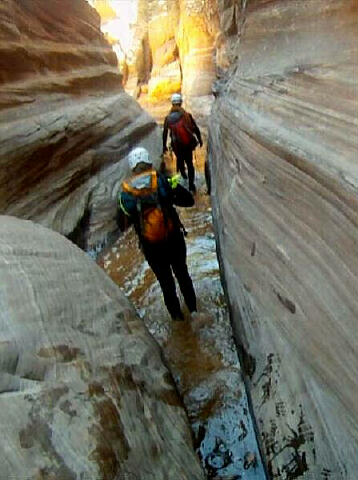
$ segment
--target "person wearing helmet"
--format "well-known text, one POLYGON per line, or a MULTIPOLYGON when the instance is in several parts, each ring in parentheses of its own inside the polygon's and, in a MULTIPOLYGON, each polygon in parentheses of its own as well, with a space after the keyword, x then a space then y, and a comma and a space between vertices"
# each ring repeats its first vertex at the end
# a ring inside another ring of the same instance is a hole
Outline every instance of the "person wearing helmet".
POLYGON ((194 205, 194 199, 191 193, 178 183, 178 176, 169 177, 153 169, 148 151, 144 148, 139 147, 132 150, 128 156, 128 164, 133 173, 131 177, 122 183, 121 190, 118 197, 118 203, 119 209, 117 219, 119 228, 123 231, 132 223, 139 238, 140 245, 146 259, 157 278, 162 290, 166 306, 173 320, 183 320, 183 316, 175 285, 174 274, 178 282, 186 304, 191 313, 196 311, 196 297, 192 281, 186 263, 186 246, 184 237, 186 233, 174 205, 185 207, 190 207, 194 205))
POLYGON ((194 180, 195 178, 195 171, 193 163, 193 151, 199 142, 200 148, 203 144, 200 131, 192 115, 182 108, 182 96, 178 93, 174 93, 171 98, 172 107, 164 122, 163 137, 163 155, 167 150, 167 144, 168 130, 170 131, 171 145, 177 160, 177 171, 180 171, 182 177, 189 180, 189 190, 195 194, 196 189, 194 180), (187 177, 185 166, 187 167, 188 175, 187 177))

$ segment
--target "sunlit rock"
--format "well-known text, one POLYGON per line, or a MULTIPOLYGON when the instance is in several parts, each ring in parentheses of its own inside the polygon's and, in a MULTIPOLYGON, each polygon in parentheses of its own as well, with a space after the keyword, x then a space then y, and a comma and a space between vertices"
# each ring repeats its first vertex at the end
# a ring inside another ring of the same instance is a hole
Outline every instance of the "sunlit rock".
POLYGON ((212 100, 211 93, 212 84, 216 77, 215 56, 216 38, 219 32, 216 4, 213 0, 200 1, 182 0, 138 0, 136 20, 132 24, 130 28, 133 34, 132 43, 128 51, 135 51, 136 61, 134 69, 130 67, 130 79, 125 89, 138 98, 143 93, 148 93, 148 100, 152 103, 168 101, 172 93, 182 91, 187 105, 194 108, 195 113, 201 112, 195 99, 205 96, 205 103, 210 105, 212 100), (147 85, 147 90, 141 86, 147 85))
POLYGON ((150 99, 158 101, 169 98, 172 93, 177 92, 181 90, 182 74, 179 58, 179 52, 175 37, 178 21, 178 12, 174 9, 170 11, 165 11, 159 15, 155 15, 149 22, 148 26, 149 34, 149 43, 152 54, 152 59, 153 65, 150 77, 148 93, 150 99))
POLYGON ((51 5, 45 0, 33 0, 29 9, 28 3, 5 0, 0 6, 1 67, 0 76, 0 212, 37 221, 75 239, 78 231, 86 227, 86 239, 82 246, 89 248, 115 230, 116 193, 122 179, 127 173, 126 162, 121 162, 133 145, 140 143, 147 145, 155 162, 159 159, 160 139, 154 120, 147 114, 123 91, 115 54, 100 31, 100 19, 95 10, 84 0, 73 1, 67 0, 51 5), (99 200, 103 205, 100 217, 96 215, 99 200))
POLYGON ((105 24, 117 18, 117 13, 115 9, 115 2, 114 2, 110 0, 93 0, 89 2, 95 9, 96 9, 100 16, 103 23, 105 24))
POLYGON ((122 0, 119 2, 116 0, 88 0, 91 5, 96 9, 100 16, 101 20, 101 30, 104 34, 106 39, 111 45, 117 57, 119 68, 123 78, 123 85, 126 85, 129 75, 135 71, 135 53, 134 51, 136 42, 134 37, 135 29, 133 26, 137 18, 137 0, 122 0))
POLYGON ((181 78, 180 65, 178 61, 175 61, 167 65, 157 69, 158 76, 152 75, 148 83, 148 90, 149 100, 153 101, 157 101, 168 100, 172 94, 181 90, 181 78))
POLYGON ((352 479, 357 471, 358 413, 354 393, 357 389, 357 258, 357 201, 358 179, 356 162, 357 140, 356 131, 357 125, 354 100, 357 85, 353 75, 357 57, 357 4, 353 1, 324 1, 292 2, 243 2, 239 11, 236 2, 221 2, 221 24, 225 26, 226 59, 236 60, 230 68, 227 81, 217 85, 217 98, 211 120, 210 156, 213 208, 221 261, 238 341, 241 345, 264 455, 272 478, 315 478, 352 479))
POLYGON ((1 428, 0 451, 0 478, 112 479, 121 478, 176 480, 181 479, 205 479, 194 451, 185 413, 168 371, 162 362, 158 347, 118 287, 78 248, 58 234, 39 225, 12 217, 0 216, 0 264, 7 267, 0 270, 0 422, 1 428))
POLYGON ((181 90, 182 75, 177 44, 175 37, 179 21, 179 10, 177 5, 173 1, 167 0, 164 2, 148 2, 147 13, 148 36, 149 44, 152 60, 152 65, 148 87, 148 96, 151 101, 159 101, 168 99, 172 93, 176 92, 181 90))
POLYGON ((181 15, 177 41, 182 61, 183 81, 182 91, 185 96, 195 96, 206 95, 211 92, 211 88, 212 84, 215 79, 215 70, 213 60, 213 54, 214 40, 209 33, 204 12, 197 13, 189 4, 181 15))

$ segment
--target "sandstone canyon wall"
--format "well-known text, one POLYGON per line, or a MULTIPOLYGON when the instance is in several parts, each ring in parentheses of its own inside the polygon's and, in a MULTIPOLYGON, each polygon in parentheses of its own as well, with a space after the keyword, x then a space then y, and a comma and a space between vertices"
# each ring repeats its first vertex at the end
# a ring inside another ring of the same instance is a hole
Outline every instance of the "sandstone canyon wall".
POLYGON ((123 91, 115 55, 100 30, 100 19, 96 11, 84 0, 53 0, 50 4, 45 0, 3 0, 0 8, 0 212, 37 221, 62 233, 74 237, 79 224, 87 233, 81 244, 90 248, 115 229, 115 195, 121 180, 128 171, 121 161, 134 144, 144 143, 156 158, 159 151, 160 143, 156 123, 123 91))
MULTIPOLYGON (((357 170, 353 159, 356 147, 355 93, 357 0, 138 0, 136 75, 153 102, 168 100, 171 92, 181 90, 195 117, 205 124, 215 92, 216 99, 210 122, 209 160, 212 179, 212 200, 222 271, 238 343, 241 349, 259 434, 270 477, 284 480, 305 479, 352 480, 357 469, 356 338, 357 298, 357 170)), ((2 451, 14 451, 3 463, 7 471, 25 477, 23 457, 43 479, 52 474, 76 478, 82 473, 107 475, 124 462, 124 473, 141 460, 128 452, 128 445, 140 445, 154 478, 166 478, 164 472, 170 462, 187 478, 202 478, 188 445, 185 423, 170 386, 151 376, 156 368, 166 376, 155 349, 119 293, 95 273, 73 247, 39 227, 2 216, 2 263, 12 267, 2 272, 6 287, 0 314, 3 336, 0 351, 3 425, 11 418, 17 429, 7 429, 2 451), (183 451, 174 445, 175 458, 152 438, 144 445, 142 437, 129 437, 129 426, 139 429, 154 418, 149 435, 182 445, 183 451), (68 453, 89 430, 80 410, 88 411, 94 426, 80 453, 81 465, 68 453), (158 405, 149 400, 169 391, 171 400, 158 405), (124 357, 126 377, 113 379, 124 357), (180 435, 173 440, 168 423, 179 424, 180 435), (45 284, 53 289, 48 301, 40 296, 45 284), (108 350, 103 345, 105 335, 115 337, 108 350), (119 435, 108 427, 113 422, 126 432, 119 435), (119 391, 125 398, 122 413, 118 413, 119 391), (56 274, 70 279, 68 289, 56 274), (55 322, 59 317, 64 323, 63 332, 55 322), (67 298, 70 308, 55 299, 67 298), (131 410, 138 401, 140 413, 131 410), (92 291, 87 278, 95 279, 92 291), (19 284, 25 270, 27 281, 19 284), (138 424, 130 421, 139 414, 138 424), (28 261, 40 257, 39 264, 28 261)), ((115 196, 121 179, 127 172, 123 159, 133 144, 145 144, 156 157, 162 144, 156 124, 123 90, 115 56, 100 32, 98 14, 83 0, 42 0, 1 0, 0 11, 0 212, 37 221, 92 248, 114 230, 115 196)))
MULTIPOLYGON (((126 90, 148 108, 153 110, 157 104, 164 104, 169 109, 170 94, 181 91, 184 96, 185 106, 193 111, 200 124, 205 127, 207 122, 213 98, 211 92, 212 84, 216 78, 215 57, 216 40, 219 36, 220 28, 217 13, 217 4, 215 0, 133 0, 137 6, 137 17, 131 28, 133 43, 128 47, 127 52, 129 63, 129 81, 126 86, 126 90)), ((112 6, 119 5, 113 0, 108 0, 112 6)), ((121 5, 117 7, 121 12, 121 5)))
POLYGON ((0 265, 7 268, 0 268, 0 423, 1 427, 0 450, 0 479, 78 479, 114 480, 121 478, 148 480, 205 479, 194 451, 186 415, 167 368, 163 365, 159 348, 122 292, 88 256, 61 235, 32 222, 0 215, 0 265))
POLYGON ((357 2, 352 0, 250 1, 218 1, 222 35, 216 61, 224 74, 214 87, 217 96, 210 122, 210 158, 213 210, 219 244, 220 258, 238 343, 242 350, 253 407, 270 477, 284 480, 299 478, 354 479, 357 471, 357 342, 357 200, 358 180, 356 158, 357 146, 355 101, 357 92, 356 70, 357 48, 357 2))

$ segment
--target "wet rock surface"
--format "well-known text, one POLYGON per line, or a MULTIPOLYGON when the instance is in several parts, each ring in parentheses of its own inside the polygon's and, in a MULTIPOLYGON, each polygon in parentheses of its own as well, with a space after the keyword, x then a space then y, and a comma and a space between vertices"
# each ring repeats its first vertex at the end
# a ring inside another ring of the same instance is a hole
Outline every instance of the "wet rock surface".
POLYGON ((168 370, 163 363, 159 348, 121 291, 89 257, 62 236, 37 224, 7 216, 0 216, 0 227, 0 479, 91 479, 175 480, 180 479, 201 480, 205 478, 194 450, 186 414, 168 370))
POLYGON ((179 209, 181 218, 188 232, 187 241, 188 266, 198 297, 198 313, 191 318, 186 310, 184 322, 173 322, 166 310, 159 285, 138 247, 137 239, 133 230, 127 231, 109 251, 105 252, 98 262, 133 302, 150 332, 162 348, 165 360, 174 378, 178 391, 184 402, 194 435, 194 443, 208 478, 261 479, 265 477, 256 440, 235 345, 232 338, 229 318, 221 285, 211 221, 211 211, 209 199, 204 193, 206 189, 202 173, 199 173, 199 192, 196 196, 196 206, 191 209, 179 209))

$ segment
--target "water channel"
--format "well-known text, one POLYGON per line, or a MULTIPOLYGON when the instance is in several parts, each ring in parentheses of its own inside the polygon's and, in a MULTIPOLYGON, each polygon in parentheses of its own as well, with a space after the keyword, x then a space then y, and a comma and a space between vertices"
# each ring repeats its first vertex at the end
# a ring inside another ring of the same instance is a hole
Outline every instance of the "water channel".
POLYGON ((232 336, 230 321, 221 282, 211 215, 210 198, 207 194, 202 165, 198 160, 196 167, 198 171, 196 181, 198 189, 194 208, 177 208, 188 233, 186 239, 189 271, 192 277, 198 299, 198 314, 195 320, 190 319, 189 312, 185 312, 185 322, 172 322, 164 304, 159 285, 138 247, 138 241, 132 228, 124 233, 116 243, 102 253, 97 261, 132 301, 148 329, 161 347, 165 361, 172 374, 178 390, 184 402, 193 433, 194 445, 209 479, 244 480, 261 480, 266 478, 257 443, 236 348, 232 336))

